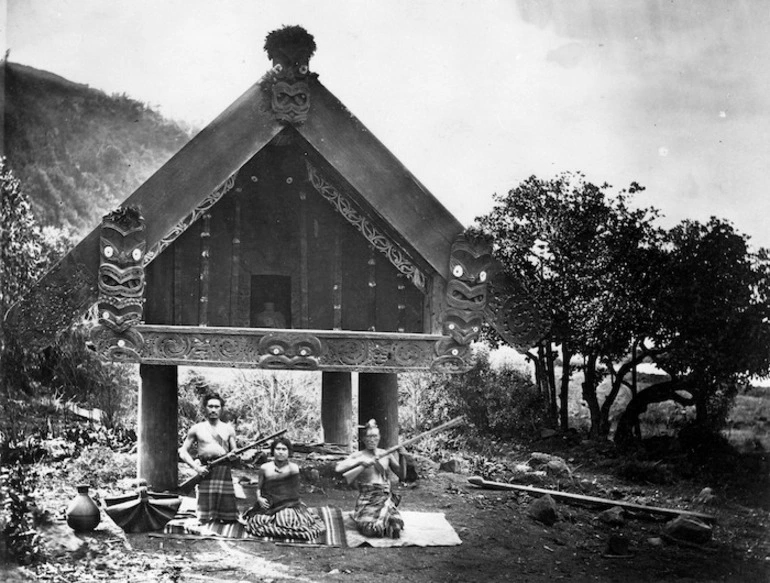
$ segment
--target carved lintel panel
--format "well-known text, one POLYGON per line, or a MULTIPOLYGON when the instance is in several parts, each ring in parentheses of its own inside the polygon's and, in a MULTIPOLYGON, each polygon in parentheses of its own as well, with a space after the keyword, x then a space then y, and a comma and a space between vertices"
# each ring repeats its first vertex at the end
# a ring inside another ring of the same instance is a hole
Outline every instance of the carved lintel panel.
POLYGON ((427 287, 427 279, 425 275, 406 255, 402 250, 385 236, 370 220, 357 210, 351 201, 342 194, 320 174, 318 170, 306 161, 309 179, 314 188, 340 213, 345 220, 358 230, 377 251, 385 255, 394 267, 405 276, 421 291, 425 294, 427 287))
POLYGON ((363 372, 394 372, 414 370, 440 370, 446 372, 461 372, 471 368, 470 353, 466 347, 457 353, 437 354, 435 347, 440 340, 451 341, 448 337, 431 335, 321 330, 305 331, 246 328, 180 327, 139 324, 134 330, 141 335, 141 345, 138 349, 140 362, 148 364, 164 364, 258 368, 363 372))

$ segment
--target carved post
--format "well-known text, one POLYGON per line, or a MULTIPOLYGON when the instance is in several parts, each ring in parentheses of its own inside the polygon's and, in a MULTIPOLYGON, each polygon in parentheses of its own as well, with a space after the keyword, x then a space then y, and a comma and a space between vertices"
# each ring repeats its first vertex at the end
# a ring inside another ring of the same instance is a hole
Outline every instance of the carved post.
POLYGON ((178 447, 177 438, 178 424, 177 417, 178 403, 177 366, 140 365, 141 386, 139 396, 138 441, 138 477, 145 480, 156 491, 175 489, 178 484, 178 447))
MULTIPOLYGON (((374 418, 379 426, 381 435, 380 447, 386 448, 396 445, 398 441, 398 392, 397 373, 359 373, 359 425, 363 425, 370 419, 374 418)), ((363 444, 362 436, 359 431, 359 444, 363 444)))
POLYGON ((322 372, 322 391, 321 418, 325 442, 336 444, 346 447, 350 447, 352 435, 351 427, 352 417, 352 396, 351 373, 343 372, 322 372))

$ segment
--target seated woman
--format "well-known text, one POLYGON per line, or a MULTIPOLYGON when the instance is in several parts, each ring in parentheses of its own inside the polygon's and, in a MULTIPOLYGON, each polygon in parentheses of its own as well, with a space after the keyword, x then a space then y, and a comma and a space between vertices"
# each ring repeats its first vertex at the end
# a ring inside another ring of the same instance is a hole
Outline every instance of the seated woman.
POLYGON ((257 502, 244 516, 247 531, 253 536, 303 540, 313 540, 325 530, 324 522, 299 499, 299 490, 300 478, 298 465, 288 460, 293 450, 292 442, 285 437, 278 437, 271 445, 272 462, 267 462, 260 467, 258 478, 257 502))

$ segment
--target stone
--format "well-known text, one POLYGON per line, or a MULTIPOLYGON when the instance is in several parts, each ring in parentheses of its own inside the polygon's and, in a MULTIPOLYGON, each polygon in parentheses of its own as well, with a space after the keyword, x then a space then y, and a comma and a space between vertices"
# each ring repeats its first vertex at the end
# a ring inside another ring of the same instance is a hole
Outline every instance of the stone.
POLYGON ((673 539, 690 543, 699 544, 704 544, 710 541, 712 537, 713 530, 711 526, 695 518, 681 515, 669 522, 664 527, 664 534, 673 539))
POLYGON ((620 526, 625 523, 624 516, 625 512, 623 508, 618 506, 614 506, 601 512, 598 516, 599 520, 604 523, 613 526, 620 526))
POLYGON ((557 459, 548 461, 545 467, 548 474, 555 475, 561 475, 570 476, 572 472, 571 471, 566 462, 562 459, 557 459))
POLYGON ((464 473, 464 463, 462 459, 456 458, 451 458, 442 462, 439 467, 439 471, 447 472, 452 473, 464 473))
POLYGON ((628 555, 629 547, 629 541, 624 536, 617 534, 612 534, 607 541, 606 553, 607 555, 620 556, 628 555))
POLYGON ((709 487, 704 487, 701 491, 695 498, 695 502, 701 504, 706 505, 710 505, 716 503, 716 497, 713 492, 713 489, 709 487))
POLYGON ((545 494, 545 495, 534 500, 529 506, 527 512, 532 518, 548 526, 552 526, 558 519, 556 504, 554 500, 549 494, 545 494))

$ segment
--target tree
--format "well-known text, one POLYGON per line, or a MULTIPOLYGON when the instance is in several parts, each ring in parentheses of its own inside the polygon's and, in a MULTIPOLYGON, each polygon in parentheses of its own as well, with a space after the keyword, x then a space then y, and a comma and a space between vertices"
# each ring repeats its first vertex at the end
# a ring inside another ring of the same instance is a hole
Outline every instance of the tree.
POLYGON ((738 387, 754 375, 767 376, 770 371, 770 268, 767 249, 750 252, 746 236, 736 232, 728 222, 712 217, 707 224, 686 220, 667 233, 662 243, 658 294, 650 306, 654 316, 645 341, 655 348, 649 350, 649 357, 670 376, 670 380, 651 386, 634 396, 620 419, 615 439, 623 444, 632 438, 631 428, 638 417, 652 403, 673 400, 685 406, 695 405, 697 424, 715 430, 724 423, 738 387))
POLYGON ((568 426, 568 389, 573 370, 572 360, 575 355, 582 355, 584 376, 582 395, 590 410, 592 436, 599 436, 601 411, 595 391, 604 373, 602 362, 612 362, 627 353, 644 319, 644 307, 650 288, 650 264, 658 232, 652 224, 658 213, 652 209, 631 209, 628 204, 630 196, 644 189, 635 183, 611 197, 609 185, 595 186, 578 173, 564 173, 551 180, 542 180, 532 176, 505 196, 496 197, 496 205, 490 213, 477 219, 478 228, 493 237, 495 256, 510 274, 523 280, 541 304, 550 307, 553 324, 551 337, 538 353, 529 355, 541 371, 552 370, 551 347, 560 346, 562 365, 560 396, 560 420, 563 430, 568 426))

